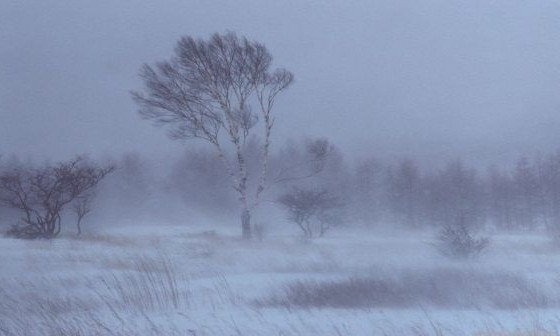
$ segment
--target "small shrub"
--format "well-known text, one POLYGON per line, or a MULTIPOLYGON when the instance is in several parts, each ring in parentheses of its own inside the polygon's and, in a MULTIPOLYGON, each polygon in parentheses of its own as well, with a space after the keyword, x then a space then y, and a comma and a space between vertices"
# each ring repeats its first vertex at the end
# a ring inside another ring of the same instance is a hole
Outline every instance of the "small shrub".
POLYGON ((49 238, 34 227, 28 225, 20 224, 14 224, 5 232, 5 236, 9 238, 24 239, 28 239, 49 238))
POLYGON ((488 246, 490 242, 488 238, 482 237, 477 238, 472 235, 464 220, 460 219, 454 224, 449 224, 442 227, 437 237, 437 242, 435 245, 441 254, 453 258, 471 258, 480 255, 488 246))
MULTIPOLYGON (((41 167, 16 167, 0 174, 0 204, 20 212, 22 216, 19 222, 8 230, 7 236, 16 238, 31 239, 41 238, 48 239, 55 238, 61 232, 63 215, 66 208, 84 198, 87 193, 92 193, 96 186, 109 174, 114 170, 113 166, 102 167, 86 160, 82 156, 71 160, 41 167)), ((80 210, 80 221, 91 210, 89 202, 80 210)))
POLYGON ((343 206, 339 199, 327 190, 311 190, 294 188, 292 191, 281 196, 278 200, 288 214, 288 219, 299 227, 306 238, 321 237, 325 235, 328 230, 342 222, 342 217, 339 212, 340 208, 343 206))

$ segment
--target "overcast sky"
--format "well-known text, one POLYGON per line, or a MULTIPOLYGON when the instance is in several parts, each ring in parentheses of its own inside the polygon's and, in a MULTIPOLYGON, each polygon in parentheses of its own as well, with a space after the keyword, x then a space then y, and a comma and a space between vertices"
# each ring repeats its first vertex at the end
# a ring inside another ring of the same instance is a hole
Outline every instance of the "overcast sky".
POLYGON ((140 64, 162 60, 170 56, 175 43, 181 35, 207 37, 214 32, 233 31, 266 44, 275 58, 275 65, 287 68, 296 75, 296 83, 277 101, 275 139, 277 145, 284 137, 327 136, 345 150, 360 156, 370 153, 382 156, 420 156, 427 160, 450 156, 496 162, 539 149, 545 151, 560 147, 560 1, 495 0, 469 0, 295 1, 245 0, 235 1, 189 0, 127 1, 0 0, 0 151, 28 156, 64 157, 76 153, 116 153, 132 150, 150 154, 179 152, 183 146, 166 138, 165 132, 139 119, 128 91, 142 87, 137 75, 140 64))

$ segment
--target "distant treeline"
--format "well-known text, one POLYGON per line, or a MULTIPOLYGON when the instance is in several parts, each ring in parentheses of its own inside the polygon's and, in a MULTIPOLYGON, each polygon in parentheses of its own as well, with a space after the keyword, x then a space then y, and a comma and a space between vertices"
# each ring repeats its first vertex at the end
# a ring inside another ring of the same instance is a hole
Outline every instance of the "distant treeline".
MULTIPOLYGON (((477 169, 460 160, 452 160, 438 167, 422 168, 413 159, 405 158, 397 162, 385 162, 374 157, 352 162, 336 147, 324 139, 289 142, 271 156, 265 201, 273 205, 281 195, 295 188, 325 190, 345 204, 346 225, 400 225, 410 228, 437 227, 460 220, 473 228, 491 227, 516 230, 553 229, 560 226, 560 152, 519 158, 510 168, 477 169), (317 148, 328 153, 323 159, 317 157, 317 148)), ((102 184, 96 200, 100 213, 110 207, 114 213, 123 213, 133 219, 135 214, 143 215, 176 206, 194 209, 200 214, 230 214, 238 211, 236 195, 220 161, 212 151, 203 149, 187 150, 174 160, 154 163, 149 157, 136 153, 129 153, 112 161, 117 168, 102 184)), ((0 164, 1 169, 7 169, 13 164, 23 165, 17 159, 4 157, 0 164)), ((259 154, 249 156, 248 168, 258 167, 259 154)), ((256 145, 247 144, 248 151, 260 148, 256 145)))

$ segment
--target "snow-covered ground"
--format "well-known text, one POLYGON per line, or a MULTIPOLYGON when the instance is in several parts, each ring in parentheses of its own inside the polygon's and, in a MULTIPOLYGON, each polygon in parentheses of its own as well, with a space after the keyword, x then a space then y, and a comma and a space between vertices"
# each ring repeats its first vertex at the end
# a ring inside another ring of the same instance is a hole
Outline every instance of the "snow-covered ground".
POLYGON ((453 261, 438 255, 430 244, 433 233, 382 233, 363 231, 333 231, 328 237, 306 242, 296 236, 268 236, 261 242, 243 242, 231 231, 204 231, 175 226, 159 227, 142 226, 122 228, 80 238, 64 237, 51 241, 23 241, 0 238, 0 335, 347 335, 539 335, 560 334, 560 251, 544 237, 536 234, 494 235, 487 253, 477 260, 453 261), (365 293, 360 305, 352 306, 352 299, 369 290, 380 293, 365 293), (334 291, 322 292, 326 283, 334 291), (366 280, 366 286, 356 285, 361 280, 366 280))

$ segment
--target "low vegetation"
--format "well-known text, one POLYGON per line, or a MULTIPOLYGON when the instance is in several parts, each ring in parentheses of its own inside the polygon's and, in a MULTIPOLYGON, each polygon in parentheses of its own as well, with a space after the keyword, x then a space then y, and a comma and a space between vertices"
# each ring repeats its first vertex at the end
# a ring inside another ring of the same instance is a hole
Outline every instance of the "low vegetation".
POLYGON ((528 309, 558 307, 560 297, 549 297, 537 287, 533 286, 523 276, 500 272, 483 272, 452 269, 432 269, 419 272, 409 271, 384 276, 354 277, 338 281, 300 281, 289 284, 278 295, 256 301, 258 306, 279 306, 309 308, 400 308, 429 307, 451 309, 480 309, 485 308, 510 310, 515 309, 528 309))
POLYGON ((52 239, 59 235, 62 229, 62 218, 66 209, 73 205, 78 218, 77 221, 78 233, 81 232, 81 221, 91 210, 91 201, 94 189, 106 176, 114 170, 114 166, 101 167, 80 157, 53 165, 35 167, 17 165, 3 172, 0 176, 0 202, 9 208, 17 210, 21 214, 20 221, 12 226, 7 232, 7 236, 16 238, 31 239, 43 238, 52 239))

